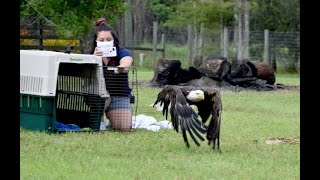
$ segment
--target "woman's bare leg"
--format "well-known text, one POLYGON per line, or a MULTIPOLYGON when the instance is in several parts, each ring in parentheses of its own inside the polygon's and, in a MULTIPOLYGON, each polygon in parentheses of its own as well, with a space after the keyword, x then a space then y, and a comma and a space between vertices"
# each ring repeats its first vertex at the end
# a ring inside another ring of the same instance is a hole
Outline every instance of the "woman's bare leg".
POLYGON ((130 111, 126 109, 115 109, 117 110, 112 110, 108 112, 108 119, 110 120, 112 128, 117 129, 115 130, 127 131, 131 131, 132 127, 132 115, 130 111))

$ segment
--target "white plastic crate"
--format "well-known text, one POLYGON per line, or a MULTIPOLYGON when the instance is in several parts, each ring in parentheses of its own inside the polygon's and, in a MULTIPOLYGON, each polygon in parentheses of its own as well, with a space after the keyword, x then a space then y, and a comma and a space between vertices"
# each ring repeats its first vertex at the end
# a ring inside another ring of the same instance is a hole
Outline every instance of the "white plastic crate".
MULTIPOLYGON (((96 78, 96 82, 98 83, 98 94, 102 97, 109 97, 105 87, 105 81, 103 76, 102 63, 101 57, 87 54, 69 54, 61 52, 57 52, 40 50, 20 50, 20 93, 25 94, 29 94, 43 96, 56 96, 57 82, 59 69, 60 65, 65 63, 80 64, 89 64, 96 65, 98 69, 102 69, 95 72, 95 77, 90 78, 96 78)), ((63 78, 67 80, 75 81, 75 78, 63 78)), ((82 87, 82 89, 87 90, 91 87, 82 87)))

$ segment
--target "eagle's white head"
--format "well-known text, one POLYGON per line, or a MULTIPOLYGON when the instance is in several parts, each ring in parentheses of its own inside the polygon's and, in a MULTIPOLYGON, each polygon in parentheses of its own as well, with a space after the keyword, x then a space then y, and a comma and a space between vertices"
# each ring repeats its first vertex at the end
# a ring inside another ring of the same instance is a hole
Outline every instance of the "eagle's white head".
POLYGON ((190 91, 188 95, 186 97, 187 99, 193 102, 198 102, 202 100, 204 100, 204 92, 201 90, 192 90, 194 91, 190 91))

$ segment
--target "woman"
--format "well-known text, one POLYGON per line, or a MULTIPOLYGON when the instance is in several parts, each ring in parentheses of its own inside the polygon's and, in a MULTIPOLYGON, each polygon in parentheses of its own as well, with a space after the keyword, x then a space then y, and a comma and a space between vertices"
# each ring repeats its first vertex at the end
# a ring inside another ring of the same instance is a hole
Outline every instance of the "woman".
POLYGON ((95 29, 92 46, 89 53, 98 56, 102 56, 102 52, 97 48, 97 44, 108 44, 116 48, 116 57, 102 57, 104 71, 104 75, 106 82, 106 88, 109 93, 111 97, 111 101, 109 105, 106 109, 106 114, 111 123, 111 127, 115 129, 123 131, 127 131, 131 130, 132 126, 132 118, 130 100, 131 89, 129 88, 128 77, 128 71, 133 63, 133 59, 131 53, 127 49, 119 47, 119 41, 112 27, 105 22, 107 21, 103 18, 100 18, 95 24, 95 29), (110 67, 115 67, 111 70, 107 70, 112 68, 110 67))

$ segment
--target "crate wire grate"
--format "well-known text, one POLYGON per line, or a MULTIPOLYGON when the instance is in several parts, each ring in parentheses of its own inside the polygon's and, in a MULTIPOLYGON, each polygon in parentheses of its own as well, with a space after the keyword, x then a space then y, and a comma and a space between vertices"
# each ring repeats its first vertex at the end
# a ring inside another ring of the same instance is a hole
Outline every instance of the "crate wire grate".
MULTIPOLYGON (((119 97, 129 97, 130 99, 130 106, 131 114, 132 116, 130 117, 131 121, 131 126, 130 128, 134 127, 135 119, 137 113, 138 103, 138 97, 137 76, 137 72, 136 68, 132 67, 131 67, 127 73, 124 73, 114 74, 114 69, 115 71, 116 67, 104 66, 103 68, 104 72, 104 76, 105 80, 106 88, 111 97, 111 99, 116 96, 119 97)), ((120 114, 113 114, 113 117, 117 118, 120 121, 127 121, 128 116, 127 118, 124 114, 118 113, 120 114)), ((120 102, 119 102, 115 105, 113 105, 113 107, 118 106, 117 108, 123 108, 126 106, 120 102)), ((124 123, 126 122, 121 122, 124 123)))
POLYGON ((102 78, 97 79, 95 74, 98 74, 102 72, 102 68, 96 65, 86 64, 79 64, 61 63, 59 70, 57 81, 57 89, 56 94, 57 98, 56 105, 56 120, 64 124, 74 124, 82 128, 89 128, 94 131, 98 131, 100 127, 101 116, 103 115, 104 103, 106 99, 99 96, 99 88, 105 88, 104 83, 104 79, 102 78))

